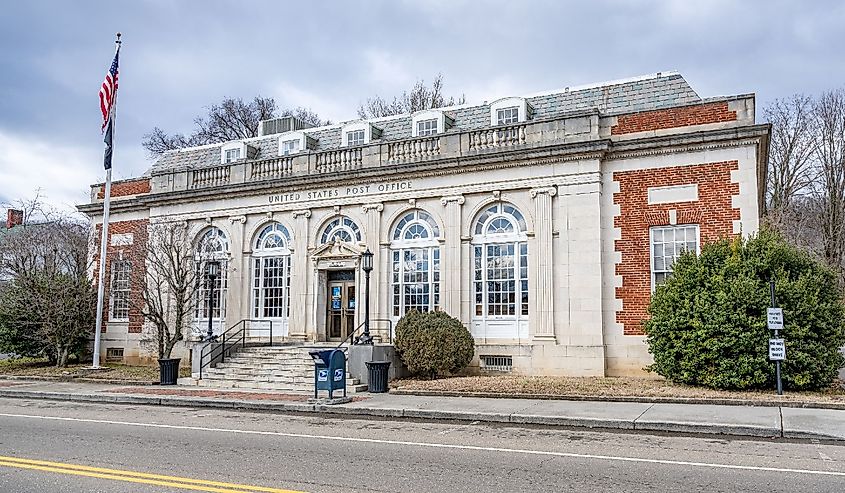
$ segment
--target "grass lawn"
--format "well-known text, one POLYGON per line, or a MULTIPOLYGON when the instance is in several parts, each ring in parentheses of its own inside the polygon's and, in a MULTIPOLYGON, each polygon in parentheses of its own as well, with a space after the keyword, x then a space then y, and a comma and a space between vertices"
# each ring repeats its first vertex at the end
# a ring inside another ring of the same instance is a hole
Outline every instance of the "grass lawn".
MULTIPOLYGON (((0 375, 29 376, 80 377, 95 379, 110 380, 159 381, 159 368, 155 366, 132 366, 120 364, 108 363, 104 365, 108 370, 93 371, 84 369, 91 364, 72 364, 65 368, 58 368, 48 363, 46 359, 22 358, 0 361, 0 375)), ((190 367, 183 364, 180 368, 180 377, 190 376, 190 367)))
POLYGON ((833 403, 845 403, 845 389, 842 382, 837 382, 828 390, 812 392, 792 392, 785 390, 783 396, 776 396, 774 389, 765 391, 721 391, 670 383, 663 379, 624 377, 553 377, 501 375, 503 376, 472 376, 445 378, 434 380, 404 379, 391 382, 391 388, 412 391, 431 391, 511 395, 518 394, 533 395, 595 397, 609 398, 616 397, 738 399, 759 401, 777 399, 777 400, 833 403))

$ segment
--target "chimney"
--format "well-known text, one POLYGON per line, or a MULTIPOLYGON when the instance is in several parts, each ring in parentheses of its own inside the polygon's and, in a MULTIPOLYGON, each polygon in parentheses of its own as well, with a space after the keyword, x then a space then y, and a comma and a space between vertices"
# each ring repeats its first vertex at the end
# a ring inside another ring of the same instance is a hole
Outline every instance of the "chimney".
POLYGON ((6 228, 9 229, 15 226, 22 225, 24 217, 22 210, 8 209, 7 212, 6 228))

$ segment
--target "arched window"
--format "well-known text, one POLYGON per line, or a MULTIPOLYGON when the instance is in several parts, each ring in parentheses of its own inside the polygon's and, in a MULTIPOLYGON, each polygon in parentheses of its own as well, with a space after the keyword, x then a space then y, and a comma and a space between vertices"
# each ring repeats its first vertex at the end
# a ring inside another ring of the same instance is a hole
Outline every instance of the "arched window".
POLYGON ((287 229, 280 223, 271 223, 264 227, 257 235, 254 243, 253 258, 253 280, 252 284, 253 312, 253 317, 257 319, 282 319, 289 317, 290 303, 290 274, 291 258, 289 246, 290 242, 290 235, 287 229))
POLYGON ((501 202, 490 206, 479 214, 474 225, 473 246, 474 267, 473 272, 473 287, 475 298, 475 316, 479 318, 501 318, 516 319, 528 317, 528 264, 526 226, 524 217, 517 208, 510 204, 501 202))
POLYGON ((209 260, 215 260, 220 262, 220 275, 215 279, 214 286, 210 288, 213 301, 213 311, 210 316, 222 323, 225 318, 226 302, 226 295, 228 284, 228 268, 229 242, 224 232, 217 227, 209 227, 198 237, 195 256, 197 272, 197 280, 198 284, 195 314, 195 318, 199 320, 208 320, 208 306, 209 286, 205 276, 205 262, 209 260))
POLYGON ((429 214, 421 209, 409 212, 400 218, 393 230, 391 245, 392 272, 393 316, 400 317, 413 308, 422 312, 438 310, 440 303, 440 250, 438 240, 440 234, 437 224, 429 214))
POLYGON ((326 225, 321 236, 320 244, 332 243, 336 238, 342 241, 352 243, 361 242, 361 237, 360 228, 353 220, 345 216, 338 216, 326 225))

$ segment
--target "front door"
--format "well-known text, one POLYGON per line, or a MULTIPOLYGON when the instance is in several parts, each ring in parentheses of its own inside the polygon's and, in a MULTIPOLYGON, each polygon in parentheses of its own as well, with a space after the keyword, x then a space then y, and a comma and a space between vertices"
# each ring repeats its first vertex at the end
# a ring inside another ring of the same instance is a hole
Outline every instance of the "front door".
POLYGON ((354 330, 356 302, 356 291, 354 271, 330 271, 328 280, 327 335, 329 340, 344 340, 354 330))

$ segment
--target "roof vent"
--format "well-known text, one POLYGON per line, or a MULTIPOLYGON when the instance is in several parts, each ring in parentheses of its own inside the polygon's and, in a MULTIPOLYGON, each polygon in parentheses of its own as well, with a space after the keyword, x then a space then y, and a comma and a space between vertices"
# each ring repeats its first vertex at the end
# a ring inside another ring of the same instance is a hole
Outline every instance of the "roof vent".
POLYGON ((312 127, 312 125, 305 123, 293 116, 286 116, 267 120, 262 120, 259 125, 259 136, 263 136, 282 133, 299 130, 312 127))

